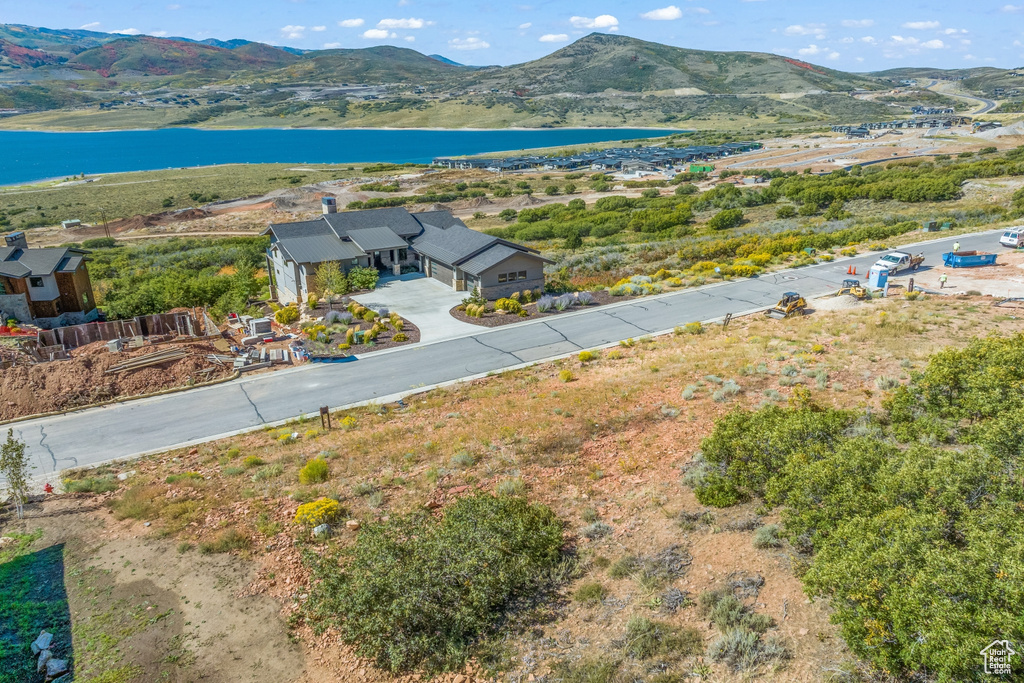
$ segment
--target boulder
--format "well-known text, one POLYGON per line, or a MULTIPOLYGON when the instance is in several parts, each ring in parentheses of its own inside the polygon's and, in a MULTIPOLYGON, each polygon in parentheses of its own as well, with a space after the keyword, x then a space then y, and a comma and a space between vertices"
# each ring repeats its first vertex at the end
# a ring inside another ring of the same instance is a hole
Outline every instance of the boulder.
POLYGON ((329 537, 331 533, 330 525, 326 524, 322 524, 313 528, 312 533, 313 537, 319 539, 324 539, 329 537))
POLYGON ((42 673, 46 669, 47 663, 51 660, 53 656, 51 651, 47 649, 40 651, 37 666, 37 673, 42 673))
POLYGON ((41 651, 49 649, 53 640, 53 635, 45 631, 42 631, 35 641, 31 645, 33 654, 39 654, 41 651))
POLYGON ((360 529, 360 523, 356 520, 348 520, 346 523, 346 528, 351 531, 356 531, 360 529))
POLYGON ((47 678, 52 679, 57 677, 67 672, 68 670, 68 664, 66 660, 52 658, 46 664, 46 674, 47 678))

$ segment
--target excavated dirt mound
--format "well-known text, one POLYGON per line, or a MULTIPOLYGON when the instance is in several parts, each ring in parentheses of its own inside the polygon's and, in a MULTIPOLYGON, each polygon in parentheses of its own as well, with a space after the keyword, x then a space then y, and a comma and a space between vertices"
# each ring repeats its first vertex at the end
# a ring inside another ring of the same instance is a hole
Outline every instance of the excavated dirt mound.
POLYGON ((32 414, 72 409, 76 407, 117 398, 134 396, 185 385, 190 382, 198 383, 230 374, 230 369, 208 363, 206 354, 219 353, 210 343, 169 344, 119 353, 109 353, 105 342, 97 342, 73 350, 71 360, 27 365, 21 364, 0 371, 0 419, 10 419, 32 414), (106 375, 106 369, 130 359, 171 348, 186 348, 193 354, 181 360, 138 370, 106 375), (211 373, 199 372, 211 367, 215 368, 211 373))
POLYGON ((522 194, 524 195, 518 195, 506 201, 503 205, 510 208, 520 208, 533 206, 544 203, 542 200, 535 198, 531 195, 522 194))
POLYGON ((138 215, 125 219, 114 220, 109 223, 109 227, 113 233, 122 233, 184 221, 201 219, 213 215, 201 209, 189 209, 183 211, 144 215, 138 215))

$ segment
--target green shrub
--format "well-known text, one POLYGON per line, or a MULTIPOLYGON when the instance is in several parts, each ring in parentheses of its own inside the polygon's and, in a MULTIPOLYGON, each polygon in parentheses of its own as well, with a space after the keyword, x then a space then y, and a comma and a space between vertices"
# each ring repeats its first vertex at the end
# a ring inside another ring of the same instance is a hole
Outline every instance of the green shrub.
POLYGON ((65 479, 63 482, 63 488, 66 493, 104 493, 116 490, 119 484, 118 480, 112 475, 106 475, 95 477, 89 477, 82 479, 65 479))
POLYGON ((698 321, 688 323, 681 328, 683 333, 693 335, 703 334, 704 330, 702 323, 698 321))
POLYGON ((779 537, 780 526, 773 524, 761 527, 755 531, 753 542, 754 547, 760 549, 780 547, 782 543, 779 537))
POLYGON ((561 382, 566 383, 574 381, 575 377, 573 373, 567 369, 559 372, 559 378, 561 382))
POLYGON ((479 641, 494 631, 515 604, 542 589, 547 573, 558 564, 563 541, 561 525, 549 508, 516 497, 481 494, 461 498, 447 508, 441 520, 425 514, 392 516, 387 522, 365 524, 343 568, 335 556, 307 557, 315 582, 303 612, 317 633, 332 627, 362 656, 373 659, 379 667, 394 672, 418 669, 435 672, 461 668, 479 641))
POLYGON ((196 472, 186 472, 184 473, 170 475, 165 478, 165 483, 170 484, 187 484, 205 481, 203 475, 196 472))
POLYGON ((626 654, 634 659, 645 660, 657 655, 669 658, 687 657, 699 654, 703 647, 703 638, 700 631, 692 628, 676 629, 666 624, 639 616, 633 616, 627 623, 624 647, 626 654))
POLYGON ((315 458, 308 461, 299 471, 299 480, 301 484, 307 485, 325 482, 329 478, 330 470, 327 462, 319 458, 315 458))
POLYGON ((742 209, 726 209, 719 212, 708 221, 708 227, 714 230, 723 230, 738 227, 744 221, 744 215, 742 209))
POLYGON ((249 548, 251 544, 251 540, 248 536, 234 528, 229 528, 220 532, 211 539, 199 543, 199 552, 205 554, 216 554, 228 552, 235 550, 245 550, 249 548))
POLYGON ((577 602, 587 605, 593 605, 601 602, 607 594, 607 590, 599 583, 595 582, 588 582, 580 585, 573 593, 573 599, 577 602))
POLYGON ((409 340, 408 335, 403 332, 400 332, 392 336, 392 341, 397 342, 405 342, 409 340))
POLYGON ((282 325, 290 325, 299 320, 300 313, 297 307, 289 305, 281 309, 275 313, 275 320, 282 325))
POLYGON ((118 245, 114 237, 102 237, 100 238, 96 238, 84 240, 81 245, 85 249, 97 249, 112 248, 118 245))
POLYGON ((593 361, 596 357, 594 353, 590 351, 583 351, 577 356, 581 363, 585 363, 593 361))
POLYGON ((248 469, 252 469, 252 468, 261 466, 265 463, 260 457, 256 456, 247 456, 243 461, 243 466, 248 469))
POLYGON ((791 205, 784 205, 779 207, 776 211, 776 217, 779 219, 787 219, 795 217, 797 215, 797 211, 795 207, 791 205))
POLYGON ((524 310, 521 304, 513 299, 509 298, 501 298, 496 301, 494 305, 496 310, 502 310, 510 313, 517 314, 524 310))
POLYGON ((351 286, 354 290, 372 290, 376 288, 379 277, 379 273, 376 269, 372 268, 355 267, 350 270, 348 274, 348 279, 351 286))

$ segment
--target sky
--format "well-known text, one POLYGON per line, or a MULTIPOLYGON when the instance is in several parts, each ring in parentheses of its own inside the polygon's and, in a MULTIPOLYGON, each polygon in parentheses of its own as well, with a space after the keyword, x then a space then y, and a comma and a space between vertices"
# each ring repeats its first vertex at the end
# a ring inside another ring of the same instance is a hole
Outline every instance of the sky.
POLYGON ((593 31, 614 33, 685 48, 771 52, 846 71, 871 71, 904 66, 959 68, 988 65, 1009 68, 1024 67, 1024 0, 959 2, 934 0, 836 2, 827 0, 539 0, 522 4, 497 0, 334 0, 176 0, 157 2, 134 0, 0 0, 0 23, 190 38, 239 38, 306 49, 352 48, 386 44, 412 48, 425 54, 441 54, 457 62, 471 65, 512 64, 539 58, 593 31))

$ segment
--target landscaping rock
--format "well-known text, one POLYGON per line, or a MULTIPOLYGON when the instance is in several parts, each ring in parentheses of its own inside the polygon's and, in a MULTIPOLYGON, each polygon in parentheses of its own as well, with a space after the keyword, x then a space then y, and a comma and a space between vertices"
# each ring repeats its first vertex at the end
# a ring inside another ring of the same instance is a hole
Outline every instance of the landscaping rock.
POLYGON ((44 630, 31 645, 32 651, 34 655, 39 654, 41 651, 49 649, 53 640, 53 635, 44 630))
POLYGON ((318 539, 322 539, 330 537, 331 531, 329 524, 322 524, 313 528, 312 533, 313 537, 318 539))
POLYGON ((123 481, 127 480, 130 477, 136 474, 135 469, 130 471, 124 472, 118 474, 117 477, 118 480, 123 481))
POLYGON ((46 672, 47 678, 52 679, 57 677, 67 672, 68 670, 68 664, 66 660, 60 659, 50 659, 46 664, 46 672))
POLYGON ((43 649, 39 654, 37 665, 37 673, 41 673, 46 669, 47 663, 53 658, 52 652, 48 649, 43 649))
POLYGON ((356 531, 360 529, 360 523, 356 520, 348 520, 346 523, 346 528, 351 531, 356 531))

